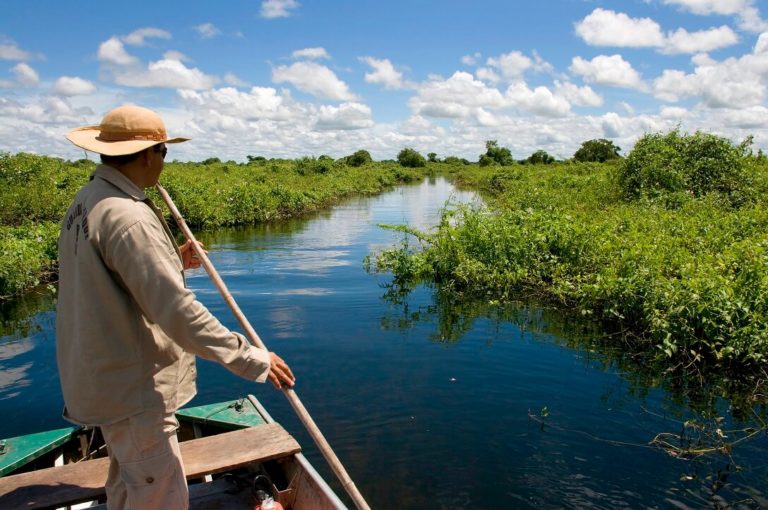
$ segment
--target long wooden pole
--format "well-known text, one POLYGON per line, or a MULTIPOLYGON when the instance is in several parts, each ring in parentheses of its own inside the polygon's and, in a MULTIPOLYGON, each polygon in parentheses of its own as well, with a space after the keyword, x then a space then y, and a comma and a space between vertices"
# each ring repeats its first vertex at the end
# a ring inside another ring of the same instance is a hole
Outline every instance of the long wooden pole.
MULTIPOLYGON (((201 263, 235 316, 248 337, 254 345, 266 350, 265 345, 235 301, 232 295, 205 252, 199 245, 178 209, 165 189, 157 182, 156 188, 169 208, 176 222, 188 240, 192 241, 192 245, 201 263)), ((370 508, 327 441, 293 389, 284 387, 282 391, 307 430, 346 491, 359 510, 370 510, 370 508)))

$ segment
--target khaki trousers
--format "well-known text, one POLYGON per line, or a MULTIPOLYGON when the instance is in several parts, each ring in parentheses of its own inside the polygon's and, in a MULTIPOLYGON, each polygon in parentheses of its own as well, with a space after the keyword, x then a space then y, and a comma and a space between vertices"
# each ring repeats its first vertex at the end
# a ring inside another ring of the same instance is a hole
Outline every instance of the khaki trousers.
POLYGON ((113 424, 101 426, 102 433, 106 442, 110 460, 108 478, 105 486, 108 510, 187 510, 189 503, 188 489, 176 434, 178 422, 173 414, 169 414, 144 412, 113 424))

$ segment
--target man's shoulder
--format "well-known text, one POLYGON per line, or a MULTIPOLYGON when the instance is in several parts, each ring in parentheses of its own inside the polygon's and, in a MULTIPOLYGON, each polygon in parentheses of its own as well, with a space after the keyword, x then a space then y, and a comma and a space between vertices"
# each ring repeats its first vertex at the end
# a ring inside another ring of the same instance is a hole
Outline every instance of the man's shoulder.
POLYGON ((112 229, 120 229, 140 221, 152 220, 154 215, 146 203, 142 202, 106 181, 96 178, 82 190, 82 202, 87 205, 90 222, 97 222, 102 226, 112 229))

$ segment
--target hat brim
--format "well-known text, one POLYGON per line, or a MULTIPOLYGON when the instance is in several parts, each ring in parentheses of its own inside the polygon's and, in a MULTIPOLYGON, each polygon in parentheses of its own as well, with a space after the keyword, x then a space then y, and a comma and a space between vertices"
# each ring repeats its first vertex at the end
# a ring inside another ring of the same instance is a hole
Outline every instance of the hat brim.
POLYGON ((97 139, 100 133, 100 126, 87 126, 70 131, 65 137, 75 145, 89 151, 108 156, 117 156, 134 154, 146 149, 162 143, 169 144, 185 142, 190 138, 183 138, 179 137, 171 139, 161 140, 138 140, 116 141, 105 141, 97 139))

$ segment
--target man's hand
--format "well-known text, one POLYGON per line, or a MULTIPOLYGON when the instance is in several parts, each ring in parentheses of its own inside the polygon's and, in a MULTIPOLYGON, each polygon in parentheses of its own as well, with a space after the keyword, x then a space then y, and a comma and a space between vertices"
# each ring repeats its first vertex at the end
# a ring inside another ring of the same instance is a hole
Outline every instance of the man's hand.
MULTIPOLYGON (((202 263, 198 257, 192 245, 192 240, 187 240, 184 244, 179 247, 180 252, 182 257, 183 267, 185 269, 195 269, 200 267, 202 263)), ((204 245, 202 243, 198 242, 199 247, 202 249, 204 245)), ((205 251, 206 255, 209 252, 205 251)))
POLYGON ((274 385, 276 389, 281 389, 282 386, 293 387, 295 383, 295 378, 291 370, 288 366, 285 361, 273 352, 270 353, 271 364, 268 379, 274 385))

